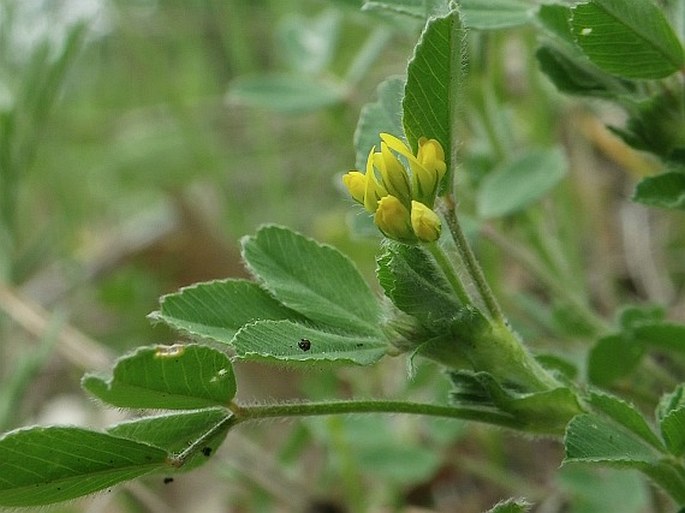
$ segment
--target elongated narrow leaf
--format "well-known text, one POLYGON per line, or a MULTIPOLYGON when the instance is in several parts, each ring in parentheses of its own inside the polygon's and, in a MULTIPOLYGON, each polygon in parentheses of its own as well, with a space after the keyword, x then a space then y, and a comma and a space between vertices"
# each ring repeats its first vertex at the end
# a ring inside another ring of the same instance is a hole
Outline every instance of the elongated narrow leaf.
POLYGON ((636 188, 633 200, 637 202, 656 207, 674 209, 685 210, 685 173, 677 172, 668 172, 655 176, 646 178, 639 182, 636 188))
POLYGON ((223 441, 231 425, 230 421, 231 413, 221 408, 211 408, 179 413, 172 413, 141 418, 121 423, 111 427, 107 430, 111 435, 136 441, 158 447, 170 453, 178 454, 209 432, 215 430, 216 425, 221 425, 222 429, 216 431, 209 439, 204 441, 200 451, 183 465, 181 469, 186 471, 205 463, 223 441))
POLYGON ((533 16, 533 8, 530 3, 522 0, 460 0, 459 5, 461 13, 463 17, 464 25, 468 28, 479 30, 491 30, 508 28, 523 25, 529 22, 533 16))
POLYGON ((685 61, 682 46, 662 12, 652 0, 594 0, 587 3, 582 3, 572 8, 572 30, 577 42, 589 59, 601 68, 610 73, 627 78, 646 79, 654 79, 666 77, 682 68, 685 61))
POLYGON ((378 259, 378 278, 386 294, 399 309, 415 317, 428 329, 439 330, 456 315, 461 306, 460 302, 444 275, 437 267, 430 255, 423 248, 396 243, 387 243, 384 254, 378 259))
POLYGON ((164 450, 134 441, 76 427, 35 427, 11 432, 0 439, 0 506, 19 507, 49 504, 79 497, 143 475, 166 466, 167 454, 164 450))
POLYGON ((239 357, 248 360, 276 360, 296 362, 335 362, 368 365, 376 362, 385 354, 387 346, 383 339, 360 335, 332 333, 323 331, 304 325, 297 324, 290 321, 261 321, 246 326, 238 332, 233 343, 239 357))
POLYGON ((405 77, 391 77, 380 84, 377 89, 378 101, 363 106, 354 136, 354 146, 356 150, 356 167, 361 170, 365 169, 367 157, 372 147, 379 144, 379 133, 385 132, 400 136, 402 132, 402 111, 401 104, 404 91, 405 77))
POLYGON ((478 192, 477 199, 478 213, 485 218, 504 216, 518 212, 541 198, 560 182, 566 175, 569 166, 562 151, 558 148, 532 150, 513 160, 504 163, 485 178, 478 192))
POLYGON ((256 235, 242 239, 243 256, 249 267, 262 281, 264 286, 282 303, 317 323, 326 325, 341 331, 379 337, 380 308, 373 294, 352 262, 345 256, 331 246, 321 244, 285 228, 276 226, 267 226, 260 229, 256 235))
POLYGON ((163 296, 160 302, 160 310, 149 315, 152 320, 162 321, 171 326, 191 334, 209 338, 228 344, 235 334, 243 325, 257 320, 274 319, 295 319, 302 318, 298 314, 282 305, 256 283, 243 280, 223 280, 202 283, 181 289, 179 292, 163 296))
POLYGON ((417 150, 419 137, 436 138, 444 148, 449 170, 452 141, 450 123, 452 108, 456 108, 462 71, 462 51, 463 31, 460 18, 456 11, 447 16, 430 20, 426 26, 407 69, 407 79, 403 104, 403 121, 406 138, 412 149, 417 150))
POLYGON ((88 391, 103 401, 116 406, 134 408, 177 409, 191 409, 228 404, 235 394, 236 386, 232 367, 228 358, 224 353, 205 346, 193 345, 175 345, 143 347, 119 359, 116 363, 111 377, 105 378, 92 374, 85 375, 81 385, 88 391))

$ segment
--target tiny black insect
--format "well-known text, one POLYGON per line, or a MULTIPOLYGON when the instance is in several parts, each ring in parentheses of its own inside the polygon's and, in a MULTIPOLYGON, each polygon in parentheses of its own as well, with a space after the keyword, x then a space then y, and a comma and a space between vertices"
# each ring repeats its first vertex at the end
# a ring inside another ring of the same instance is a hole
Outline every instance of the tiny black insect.
POLYGON ((212 452, 212 448, 210 447, 204 447, 202 450, 202 454, 207 457, 209 457, 210 456, 212 452))
POLYGON ((309 351, 311 348, 311 342, 309 339, 303 338, 298 342, 298 347, 303 351, 309 351))
POLYGON ((170 477, 166 477, 163 479, 163 483, 166 484, 172 483, 174 480, 174 478, 170 477))

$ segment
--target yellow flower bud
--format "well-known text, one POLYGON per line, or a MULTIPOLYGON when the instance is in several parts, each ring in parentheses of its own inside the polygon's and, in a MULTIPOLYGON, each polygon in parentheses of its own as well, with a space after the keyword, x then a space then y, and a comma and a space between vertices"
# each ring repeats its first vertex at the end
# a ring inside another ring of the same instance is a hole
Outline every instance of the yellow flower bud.
POLYGON ((431 209, 424 204, 417 201, 412 201, 410 218, 413 231, 420 241, 425 242, 433 242, 439 239, 441 231, 441 223, 437 214, 431 209))
POLYGON ((438 180, 442 179, 446 172, 446 167, 444 150, 438 141, 434 139, 429 139, 422 137, 418 140, 419 146, 417 154, 418 161, 428 170, 435 170, 438 175, 438 180))
POLYGON ((416 242, 416 238, 412 229, 410 212, 397 197, 389 195, 380 199, 374 218, 375 223, 385 236, 403 242, 411 243, 416 242))
POLYGON ((405 206, 409 207, 411 199, 411 192, 409 178, 407 172, 402 164, 390 150, 385 142, 381 142, 381 152, 374 153, 374 166, 380 171, 382 179, 382 183, 387 193, 399 199, 405 206))
POLYGON ((380 136, 382 140, 388 147, 407 158, 412 172, 412 198, 430 207, 434 204, 440 182, 446 171, 446 166, 443 148, 437 140, 423 137, 419 139, 419 148, 416 156, 412 154, 410 148, 398 138, 386 133, 381 133, 380 136))
POLYGON ((354 200, 361 204, 364 204, 364 199, 366 187, 366 179, 365 175, 358 171, 354 170, 343 175, 342 179, 345 186, 354 200))

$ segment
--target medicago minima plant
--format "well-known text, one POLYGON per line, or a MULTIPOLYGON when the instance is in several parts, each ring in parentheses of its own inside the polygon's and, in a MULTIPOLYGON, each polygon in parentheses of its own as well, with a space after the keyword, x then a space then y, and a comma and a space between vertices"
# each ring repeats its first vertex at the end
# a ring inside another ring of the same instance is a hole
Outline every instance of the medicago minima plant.
MULTIPOLYGON (((338 251, 281 226, 269 225, 242 239, 242 258, 255 280, 230 279, 197 284, 164 297, 150 319, 170 325, 193 342, 142 347, 116 360, 110 375, 86 374, 81 386, 102 402, 121 408, 165 411, 123 422, 100 431, 68 426, 27 427, 13 431, 0 438, 0 505, 14 507, 50 504, 99 491, 121 482, 156 472, 166 476, 206 463, 231 429, 256 419, 360 413, 404 413, 475 421, 531 435, 562 439, 566 461, 639 470, 679 506, 685 506, 685 401, 681 379, 685 366, 685 326, 666 319, 662 307, 625 307, 614 323, 604 320, 549 267, 526 251, 511 251, 552 295, 558 295, 588 345, 582 363, 561 353, 536 355, 510 324, 470 244, 458 205, 472 200, 481 219, 510 218, 521 214, 562 180, 568 168, 562 149, 553 145, 509 156, 489 104, 479 110, 480 122, 501 165, 470 189, 460 167, 461 131, 469 109, 468 73, 479 73, 478 62, 468 62, 470 31, 477 33, 530 24, 538 33, 537 65, 562 94, 595 98, 623 110, 626 122, 610 129, 628 145, 651 154, 659 169, 636 186, 634 201, 676 212, 685 209, 684 53, 676 28, 669 23, 669 14, 650 0, 613 0, 535 5, 516 0, 367 2, 366 8, 426 22, 404 76, 387 78, 378 88, 378 101, 363 108, 356 135, 357 168, 341 177, 346 191, 382 236, 376 275, 383 297, 376 295, 350 260, 338 251), (442 367, 452 390, 442 403, 421 403, 379 398, 249 405, 237 402, 232 359, 306 366, 345 365, 370 366, 387 357, 434 360, 442 367), (618 396, 612 385, 634 372, 643 359, 655 364, 652 350, 670 358, 660 371, 671 373, 671 390, 647 400, 628 387, 618 396), (644 414, 651 400, 656 415, 644 414)), ((513 500, 495 507, 492 511, 526 511, 526 501, 513 500)), ((685 2, 673 1, 666 7, 682 17, 685 2)))

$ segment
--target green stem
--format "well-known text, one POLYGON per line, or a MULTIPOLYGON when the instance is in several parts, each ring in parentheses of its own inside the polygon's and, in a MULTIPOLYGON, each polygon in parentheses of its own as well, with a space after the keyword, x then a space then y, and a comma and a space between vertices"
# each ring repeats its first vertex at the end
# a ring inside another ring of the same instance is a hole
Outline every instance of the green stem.
POLYGON ((452 196, 445 196, 441 204, 441 209, 442 213, 460 256, 467 271, 474 283, 483 301, 485 306, 493 320, 506 324, 506 320, 499 305, 469 244, 462 230, 457 217, 455 204, 452 196))
POLYGON ((400 413, 449 418, 482 422, 512 428, 520 428, 520 424, 514 416, 504 413, 478 409, 399 401, 367 400, 350 400, 346 401, 293 403, 245 406, 232 403, 230 407, 234 414, 235 424, 247 421, 266 418, 332 415, 356 413, 400 413))
POLYGON ((436 262, 444 274, 460 301, 464 305, 471 305, 472 302, 462 282, 442 247, 436 242, 426 245, 426 247, 433 256, 436 262))

